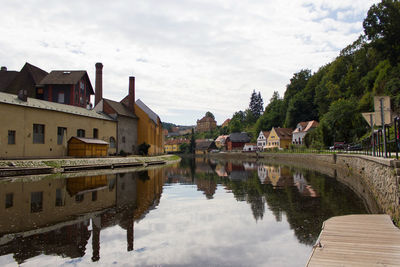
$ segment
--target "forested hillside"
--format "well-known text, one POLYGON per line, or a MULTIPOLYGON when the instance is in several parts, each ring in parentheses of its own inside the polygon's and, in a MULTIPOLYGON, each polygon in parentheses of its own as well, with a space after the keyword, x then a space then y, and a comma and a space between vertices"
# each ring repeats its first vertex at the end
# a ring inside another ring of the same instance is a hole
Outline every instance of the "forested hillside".
POLYGON ((362 136, 368 132, 368 125, 361 116, 361 112, 373 111, 373 95, 391 95, 392 110, 398 114, 400 109, 400 2, 392 0, 384 0, 380 3, 372 6, 363 22, 364 32, 358 39, 341 51, 339 56, 332 62, 322 67, 314 73, 307 69, 301 70, 293 75, 283 96, 279 96, 278 92, 274 93, 262 116, 255 120, 254 115, 250 110, 235 113, 229 127, 231 131, 244 130, 251 131, 255 137, 260 130, 269 130, 273 127, 295 127, 299 121, 318 120, 321 124, 307 139, 315 146, 324 146, 331 145, 334 139, 338 141, 353 142, 359 141, 362 136))

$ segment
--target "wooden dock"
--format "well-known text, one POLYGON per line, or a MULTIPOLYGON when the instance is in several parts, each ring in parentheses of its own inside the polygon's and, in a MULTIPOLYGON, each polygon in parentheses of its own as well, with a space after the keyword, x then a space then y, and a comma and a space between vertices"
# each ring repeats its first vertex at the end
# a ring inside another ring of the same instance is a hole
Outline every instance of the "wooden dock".
POLYGON ((322 267, 327 266, 400 266, 400 231, 392 222, 389 215, 349 215, 345 216, 334 217, 324 222, 321 233, 316 245, 314 247, 309 260, 307 266, 311 267, 316 266, 322 267))

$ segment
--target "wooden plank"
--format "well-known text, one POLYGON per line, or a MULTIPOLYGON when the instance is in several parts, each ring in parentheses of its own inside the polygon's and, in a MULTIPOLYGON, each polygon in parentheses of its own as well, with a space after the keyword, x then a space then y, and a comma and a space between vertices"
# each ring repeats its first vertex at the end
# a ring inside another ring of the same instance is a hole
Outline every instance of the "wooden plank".
POLYGON ((400 266, 400 230, 394 226, 388 215, 349 215, 345 216, 334 217, 324 222, 322 231, 315 247, 314 247, 309 260, 307 266, 382 266, 400 266))

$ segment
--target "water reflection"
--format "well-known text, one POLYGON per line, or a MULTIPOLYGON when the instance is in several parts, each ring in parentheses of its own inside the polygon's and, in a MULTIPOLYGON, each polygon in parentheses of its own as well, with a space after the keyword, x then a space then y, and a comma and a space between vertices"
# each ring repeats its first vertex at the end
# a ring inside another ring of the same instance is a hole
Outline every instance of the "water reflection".
POLYGON ((134 221, 140 220, 153 208, 157 205, 161 195, 164 178, 164 173, 162 169, 154 169, 148 171, 72 178, 6 182, 0 188, 0 196, 13 195, 11 206, 0 202, 0 255, 12 254, 16 262, 20 264, 28 259, 41 254, 48 255, 58 255, 63 257, 76 258, 83 257, 86 253, 89 240, 91 238, 92 261, 98 261, 101 255, 100 250, 100 234, 102 230, 118 225, 126 231, 126 243, 127 251, 132 251, 134 247, 134 221))
POLYGON ((314 172, 283 166, 252 162, 213 160, 205 158, 185 158, 177 165, 136 172, 60 179, 39 179, 3 181, 0 188, 0 266, 10 254, 19 265, 41 255, 56 255, 58 259, 78 259, 81 263, 100 262, 104 264, 169 265, 262 265, 303 266, 308 255, 307 248, 314 244, 319 234, 323 221, 333 216, 367 212, 363 202, 346 186, 329 177, 314 172))

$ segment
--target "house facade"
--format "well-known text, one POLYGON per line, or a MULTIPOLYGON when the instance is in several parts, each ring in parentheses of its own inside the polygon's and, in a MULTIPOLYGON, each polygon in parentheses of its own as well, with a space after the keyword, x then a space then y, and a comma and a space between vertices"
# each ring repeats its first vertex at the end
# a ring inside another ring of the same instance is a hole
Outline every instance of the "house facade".
POLYGON ((304 144, 304 138, 307 133, 316 128, 319 124, 317 121, 313 120, 314 121, 300 122, 298 123, 295 130, 293 131, 292 136, 292 143, 295 144, 300 145, 304 144))
POLYGON ((269 135, 267 139, 267 143, 266 148, 269 149, 275 148, 284 149, 288 149, 292 141, 292 134, 293 130, 289 128, 277 128, 273 127, 271 130, 269 135))
POLYGON ((216 146, 214 141, 210 140, 198 140, 200 141, 196 141, 196 143, 195 154, 200 155, 208 154, 211 150, 217 149, 217 146, 216 146))
POLYGON ((191 142, 187 139, 183 139, 179 138, 181 139, 174 139, 166 140, 164 146, 165 153, 171 153, 180 152, 180 145, 184 144, 184 143, 188 144, 191 142))
POLYGON ((260 131, 259 135, 257 139, 257 146, 259 150, 264 150, 267 146, 267 142, 270 132, 268 131, 260 131))
POLYGON ((256 143, 246 143, 243 148, 243 151, 246 152, 253 152, 258 150, 258 147, 256 143))
POLYGON ((149 155, 156 155, 163 154, 164 150, 164 138, 162 124, 159 116, 155 113, 148 107, 139 99, 135 103, 135 113, 138 118, 138 146, 143 143, 150 144, 149 155))
POLYGON ((93 110, 61 104, 30 98, 23 100, 12 94, 0 93, 0 125, 3 125, 0 130, 0 158, 23 158, 30 157, 34 158, 59 157, 67 156, 67 141, 74 136, 97 139, 102 140, 109 143, 107 154, 114 154, 116 151, 116 144, 117 122, 110 117, 104 114, 100 114, 93 110))
POLYGON ((250 142, 251 139, 247 133, 243 132, 244 133, 231 133, 226 140, 226 149, 229 151, 242 151, 245 144, 250 142))
POLYGON ((211 131, 217 128, 217 124, 215 120, 213 118, 206 116, 199 120, 197 120, 196 132, 204 132, 211 131))

